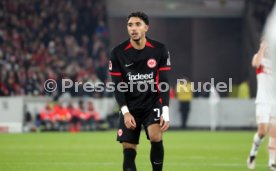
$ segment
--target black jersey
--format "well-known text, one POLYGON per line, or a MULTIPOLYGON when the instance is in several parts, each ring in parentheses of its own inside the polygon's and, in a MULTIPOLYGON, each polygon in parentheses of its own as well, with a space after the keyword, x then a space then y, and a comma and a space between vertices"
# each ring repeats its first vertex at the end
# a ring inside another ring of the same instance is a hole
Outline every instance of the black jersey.
POLYGON ((157 83, 158 85, 159 79, 160 71, 166 71, 171 69, 170 65, 170 57, 169 53, 164 44, 158 42, 147 38, 146 46, 141 50, 134 49, 131 44, 129 39, 122 43, 113 49, 109 63, 109 72, 112 77, 120 77, 120 81, 133 85, 132 90, 129 85, 128 91, 124 92, 125 104, 120 104, 116 98, 120 106, 127 105, 131 113, 141 113, 151 109, 156 103, 161 103, 164 101, 161 97, 156 84, 153 85, 155 86, 153 89, 152 83, 157 83), (142 86, 138 87, 138 83, 143 83, 142 86), (146 90, 145 84, 147 84, 148 89, 146 90))

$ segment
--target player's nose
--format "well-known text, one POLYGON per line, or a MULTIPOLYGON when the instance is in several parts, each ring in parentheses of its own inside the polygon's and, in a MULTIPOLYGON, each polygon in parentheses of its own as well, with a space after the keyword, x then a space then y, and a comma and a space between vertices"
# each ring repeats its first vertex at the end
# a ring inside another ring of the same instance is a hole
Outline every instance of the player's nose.
POLYGON ((131 32, 136 32, 137 28, 133 28, 135 27, 131 28, 131 32))

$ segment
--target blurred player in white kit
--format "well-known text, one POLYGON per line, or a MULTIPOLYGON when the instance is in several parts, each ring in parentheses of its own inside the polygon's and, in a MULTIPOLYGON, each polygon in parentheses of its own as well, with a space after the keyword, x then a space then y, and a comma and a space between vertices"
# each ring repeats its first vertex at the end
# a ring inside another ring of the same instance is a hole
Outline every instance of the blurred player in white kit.
MULTIPOLYGON (((270 53, 271 63, 271 67, 272 71, 271 76, 272 74, 272 89, 273 87, 271 94, 272 92, 273 102, 273 114, 271 117, 269 133, 269 153, 272 154, 270 153, 274 154, 274 161, 275 163, 276 149, 276 4, 274 4, 274 7, 267 22, 265 30, 265 38, 267 41, 269 49, 268 50, 269 55, 270 53)), ((274 166, 274 170, 276 170, 275 168, 274 166)))
POLYGON ((249 169, 255 169, 255 161, 258 149, 263 139, 268 132, 269 136, 269 142, 268 146, 269 156, 268 166, 271 171, 276 171, 275 159, 276 155, 276 88, 275 83, 276 75, 275 77, 276 69, 275 65, 276 63, 276 11, 275 6, 268 20, 265 28, 264 37, 261 42, 259 51, 254 55, 252 62, 252 66, 256 68, 257 80, 257 85, 256 108, 256 118, 258 126, 258 132, 254 135, 252 147, 247 161, 247 165, 249 169))

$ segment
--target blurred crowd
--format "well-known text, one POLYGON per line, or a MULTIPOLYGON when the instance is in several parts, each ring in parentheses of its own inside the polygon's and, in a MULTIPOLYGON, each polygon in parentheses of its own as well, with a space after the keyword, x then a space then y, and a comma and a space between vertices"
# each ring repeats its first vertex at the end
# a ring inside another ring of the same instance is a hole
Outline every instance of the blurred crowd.
POLYGON ((62 97, 56 102, 53 101, 48 103, 42 108, 40 110, 33 114, 26 109, 24 116, 23 129, 26 132, 34 131, 38 132, 43 131, 68 131, 73 132, 86 131, 103 130, 117 128, 118 124, 119 110, 119 106, 115 105, 113 109, 107 116, 103 118, 99 112, 95 108, 93 101, 86 99, 80 99, 77 101, 70 98, 66 100, 62 97))
POLYGON ((95 110, 92 102, 91 101, 86 104, 88 105, 85 105, 83 101, 79 101, 78 105, 74 106, 72 102, 67 104, 65 103, 47 104, 44 109, 42 109, 36 119, 36 127, 41 129, 43 131, 49 131, 53 130, 64 131, 70 131, 68 130, 75 132, 82 130, 81 131, 98 129, 98 127, 100 120, 100 114, 96 111, 95 110))
MULTIPOLYGON (((45 0, 19 0, 15 1, 5 0, 0 0, 0 69, 0 96, 27 95, 51 95, 58 98, 61 94, 61 78, 68 78, 73 81, 84 82, 88 81, 93 83, 100 82, 106 82, 108 79, 107 71, 108 59, 107 60, 109 31, 106 22, 106 7, 104 1, 98 0, 59 0, 55 1, 45 0), (57 91, 49 93, 44 90, 43 84, 46 79, 52 79, 57 80, 57 91)), ((88 94, 81 91, 77 92, 70 90, 67 91, 73 96, 83 96, 100 97, 106 95, 94 93, 88 94)))

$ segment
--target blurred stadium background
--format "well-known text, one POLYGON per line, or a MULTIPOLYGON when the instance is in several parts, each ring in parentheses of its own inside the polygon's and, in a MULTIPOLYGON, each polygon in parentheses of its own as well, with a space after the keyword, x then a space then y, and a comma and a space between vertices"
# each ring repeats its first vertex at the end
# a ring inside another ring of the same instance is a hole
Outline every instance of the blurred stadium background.
MULTIPOLYGON (((30 134, 0 134, 0 170, 120 170, 120 147, 115 141, 118 113, 119 109, 111 92, 99 92, 86 93, 80 84, 77 93, 73 87, 62 93, 61 80, 65 78, 78 82, 109 82, 108 61, 110 51, 115 45, 128 38, 126 27, 126 16, 133 11, 144 11, 150 16, 150 26, 149 37, 165 43, 170 51, 173 70, 170 72, 171 90, 171 129, 166 136, 168 147, 168 162, 164 170, 246 170, 244 162, 251 143, 252 130, 256 129, 254 100, 256 93, 256 84, 255 71, 251 67, 251 58, 258 48, 264 25, 267 17, 274 4, 275 0, 106 0, 0 0, 0 133, 23 133, 34 132, 30 134), (231 85, 232 92, 213 93, 203 91, 184 96, 176 92, 177 80, 184 78, 197 83, 210 82, 213 77, 215 82, 225 82, 231 85), (45 91, 44 84, 47 79, 54 79, 57 84, 56 90, 52 92, 45 91), (182 112, 187 111, 187 104, 190 108, 186 126, 182 124, 182 112), (217 130, 220 132, 209 132, 208 130, 217 130), (105 158, 102 153, 111 155, 105 158)), ((149 170, 150 166, 147 159, 147 143, 143 136, 139 161, 141 170, 149 170)), ((259 169, 263 170, 265 166, 265 156, 260 161, 259 169)), ((267 155, 264 146, 259 155, 267 155)))

